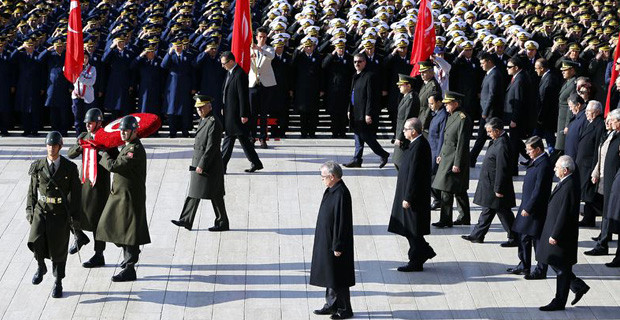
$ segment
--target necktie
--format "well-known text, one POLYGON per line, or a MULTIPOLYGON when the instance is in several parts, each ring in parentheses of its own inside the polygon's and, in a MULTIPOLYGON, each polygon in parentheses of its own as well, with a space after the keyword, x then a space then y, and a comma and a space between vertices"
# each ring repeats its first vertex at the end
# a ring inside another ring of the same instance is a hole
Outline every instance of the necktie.
POLYGON ((53 161, 50 165, 50 174, 53 176, 54 175, 56 170, 55 165, 55 164, 53 161))

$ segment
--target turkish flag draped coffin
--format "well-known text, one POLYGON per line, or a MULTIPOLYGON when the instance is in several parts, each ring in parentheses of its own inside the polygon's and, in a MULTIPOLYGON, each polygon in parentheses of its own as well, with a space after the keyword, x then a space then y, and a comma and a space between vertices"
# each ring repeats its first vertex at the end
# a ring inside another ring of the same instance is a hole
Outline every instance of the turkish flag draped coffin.
MULTIPOLYGON (((111 122, 102 128, 99 129, 95 134, 95 138, 87 143, 98 149, 105 149, 122 146, 124 143, 121 138, 119 126, 122 119, 122 117, 111 122)), ((156 132, 161 126, 161 120, 157 115, 149 113, 133 113, 135 114, 130 114, 138 120, 138 126, 137 133, 139 138, 144 138, 149 136, 156 132)))

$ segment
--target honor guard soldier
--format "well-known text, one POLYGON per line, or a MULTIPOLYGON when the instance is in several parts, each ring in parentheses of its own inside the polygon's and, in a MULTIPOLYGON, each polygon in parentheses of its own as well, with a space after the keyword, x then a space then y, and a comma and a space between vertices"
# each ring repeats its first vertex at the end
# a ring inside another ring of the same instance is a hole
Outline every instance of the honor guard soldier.
POLYGON ((112 277, 112 281, 117 282, 132 281, 136 280, 135 264, 138 260, 140 251, 138 246, 150 243, 150 238, 146 214, 146 152, 137 135, 138 123, 134 116, 125 116, 121 121, 119 126, 121 137, 125 144, 119 152, 113 148, 102 155, 101 163, 103 167, 114 174, 114 178, 110 195, 101 215, 96 232, 96 240, 110 242, 122 247, 124 258, 120 265, 123 270, 118 274, 112 277))
MULTIPOLYGON (((90 242, 89 238, 84 234, 83 230, 89 231, 93 232, 93 238, 96 238, 96 232, 98 223, 109 196, 110 192, 110 172, 103 167, 99 162, 102 156, 96 153, 96 162, 96 176, 90 179, 82 178, 81 209, 81 229, 75 230, 76 234, 76 238, 70 249, 70 254, 75 254, 84 245, 90 242)), ((95 133, 102 125, 103 115, 100 109, 96 108, 91 108, 86 113, 84 120, 87 132, 82 133, 78 136, 76 145, 71 148, 67 153, 69 158, 74 159, 83 154, 82 142, 85 140, 91 140, 95 138, 95 133)), ((106 245, 103 241, 95 240, 94 247, 95 255, 81 265, 86 268, 99 267, 105 265, 103 253, 106 245)), ((82 177, 84 177, 87 168, 86 164, 83 168, 82 177)))
POLYGON ((62 298, 62 280, 65 276, 65 270, 71 226, 79 227, 80 186, 78 170, 76 165, 59 154, 63 144, 61 133, 53 131, 46 136, 47 157, 33 162, 29 171, 31 179, 28 191, 26 213, 31 227, 28 242, 29 249, 34 252, 34 256, 38 264, 38 268, 32 279, 33 285, 39 285, 47 271, 44 258, 52 259, 53 273, 56 279, 53 289, 52 298, 62 298))

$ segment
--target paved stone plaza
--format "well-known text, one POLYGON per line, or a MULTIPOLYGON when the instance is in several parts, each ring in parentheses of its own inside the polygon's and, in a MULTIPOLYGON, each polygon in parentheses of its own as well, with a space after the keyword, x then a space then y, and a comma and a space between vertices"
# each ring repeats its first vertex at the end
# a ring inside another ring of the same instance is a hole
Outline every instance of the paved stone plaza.
MULTIPOLYGON (((341 163, 348 161, 353 152, 353 140, 297 140, 271 141, 269 150, 257 149, 266 169, 254 174, 243 173, 249 165, 240 148, 236 148, 226 176, 226 203, 232 230, 224 233, 208 233, 214 217, 211 205, 204 201, 192 232, 173 226, 169 220, 178 218, 187 191, 193 139, 145 139, 148 156, 147 205, 152 243, 143 247, 137 271, 138 281, 131 283, 112 283, 109 278, 118 271, 117 263, 121 260, 121 250, 110 243, 105 251, 106 267, 96 269, 83 269, 77 255, 69 256, 62 300, 50 298, 53 281, 51 270, 39 286, 30 284, 37 265, 26 245, 29 227, 25 217, 25 199, 29 182, 28 169, 32 160, 45 156, 44 139, 0 138, 0 316, 4 319, 322 319, 330 317, 313 315, 312 310, 323 306, 324 289, 308 285, 316 214, 324 191, 318 171, 321 163, 333 159, 341 163)), ((505 269, 517 264, 516 248, 500 248, 507 235, 496 218, 484 244, 473 244, 461 239, 460 235, 469 233, 470 226, 435 230, 427 239, 439 255, 427 263, 423 273, 399 273, 395 269, 406 261, 407 239, 386 232, 397 178, 393 164, 378 170, 379 159, 367 148, 364 168, 346 169, 343 178, 352 193, 355 237, 356 286, 352 288, 352 304, 357 319, 620 319, 620 269, 609 269, 603 265, 613 257, 589 257, 581 253, 594 245, 590 238, 598 234, 598 229, 581 229, 580 234, 579 264, 573 270, 593 288, 578 305, 559 312, 543 313, 537 309, 551 300, 555 291, 555 278, 551 270, 548 280, 526 281, 520 276, 506 274, 505 269)), ((93 254, 92 242, 81 250, 82 262, 93 254)), ((477 221, 480 208, 472 204, 472 223, 477 221)), ((519 199, 522 175, 514 181, 519 199)), ((74 140, 67 137, 63 155, 74 140)), ((476 182, 472 179, 469 191, 473 197, 476 182)), ((437 221, 439 212, 434 210, 432 221, 437 221)), ((471 176, 476 178, 480 169, 474 169, 471 176)), ((616 241, 610 250, 615 253, 616 241)))

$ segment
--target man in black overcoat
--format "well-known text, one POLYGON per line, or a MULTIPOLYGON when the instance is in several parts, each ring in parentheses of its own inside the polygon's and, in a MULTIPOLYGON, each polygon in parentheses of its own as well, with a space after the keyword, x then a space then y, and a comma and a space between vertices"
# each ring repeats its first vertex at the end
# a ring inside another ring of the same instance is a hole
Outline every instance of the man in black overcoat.
POLYGON ((474 202, 482 207, 482 211, 478 222, 470 234, 462 236, 463 239, 476 243, 482 243, 496 214, 497 214, 504 228, 508 233, 508 242, 502 243, 502 247, 515 246, 516 243, 512 231, 512 227, 514 220, 511 208, 515 206, 515 197, 514 188, 510 171, 510 146, 507 134, 503 129, 504 125, 500 118, 494 117, 485 123, 486 134, 493 140, 487 151, 484 158, 477 187, 474 198, 474 202))
POLYGON ((250 139, 248 126, 248 122, 250 113, 249 104, 249 97, 248 76, 243 70, 235 61, 235 57, 229 50, 221 54, 220 61, 228 73, 224 82, 223 92, 224 128, 226 133, 224 137, 222 150, 223 156, 223 172, 226 173, 227 165, 231 157, 235 141, 238 138, 246 157, 251 163, 251 168, 244 170, 247 172, 253 172, 263 169, 263 165, 258 156, 250 139))
POLYGON ((531 82, 523 69, 524 61, 517 57, 512 57, 507 64, 508 73, 512 78, 506 93, 504 102, 503 117, 509 126, 509 139, 512 150, 511 165, 509 168, 513 170, 513 175, 518 175, 518 164, 519 154, 523 155, 526 159, 525 146, 523 140, 528 134, 532 124, 529 119, 533 111, 532 104, 536 99, 531 98, 532 92, 531 82))
MULTIPOLYGON (((536 250, 547 214, 547 206, 549 197, 551 193, 551 189, 553 177, 553 166, 548 155, 545 151, 541 137, 533 136, 526 141, 526 150, 532 160, 527 168, 523 183, 521 202, 512 230, 517 233, 519 265, 511 270, 531 270, 532 247, 536 250)), ((530 273, 525 274, 524 278, 528 280, 537 279, 546 279, 548 265, 539 262, 534 270, 530 273)))
POLYGON ((536 253, 536 257, 538 261, 549 265, 557 274, 557 284, 555 297, 548 305, 540 307, 540 311, 549 311, 564 310, 569 294, 569 290, 575 292, 575 297, 571 303, 572 306, 579 301, 590 288, 582 279, 576 277, 572 270, 572 266, 577 263, 577 254, 579 230, 578 226, 580 199, 580 187, 578 175, 574 174, 575 164, 570 156, 561 156, 555 164, 555 174, 560 180, 551 194, 548 206, 546 219, 536 253))
POLYGON ((601 103, 595 100, 590 100, 587 105, 585 112, 587 123, 580 137, 577 149, 577 153, 575 161, 579 171, 581 187, 581 199, 584 203, 583 219, 579 223, 580 226, 595 227, 595 217, 602 214, 603 197, 596 190, 596 184, 592 183, 591 179, 591 175, 597 161, 597 152, 600 145, 605 137, 606 130, 604 121, 602 115, 602 107, 601 103))
POLYGON ((342 178, 342 169, 337 163, 330 161, 321 166, 321 177, 326 188, 319 210, 315 232, 309 284, 326 288, 326 302, 322 309, 315 310, 314 314, 332 314, 332 319, 345 319, 353 316, 350 300, 350 287, 355 285, 353 231, 352 214, 352 204, 351 195, 342 178))
POLYGON ((559 95, 561 84, 559 76, 551 69, 548 61, 542 58, 536 61, 534 69, 540 78, 538 90, 538 116, 536 129, 535 133, 546 141, 550 153, 554 151, 556 139, 555 134, 557 128, 559 95))
POLYGON ((406 237, 410 247, 408 253, 409 261, 407 265, 401 266, 397 270, 402 272, 423 271, 423 263, 437 255, 425 240, 424 235, 430 234, 430 202, 431 180, 431 150, 428 141, 422 136, 423 124, 418 118, 411 118, 406 121, 403 128, 405 138, 409 141, 407 149, 403 151, 401 168, 398 173, 396 188, 391 214, 388 231, 406 237))
POLYGON ((195 138, 194 149, 191 167, 189 193, 185 201, 181 215, 178 220, 170 220, 173 224, 191 230, 196 213, 201 199, 210 199, 216 216, 214 224, 208 231, 226 231, 230 228, 226 211, 224 199, 225 190, 224 185, 224 176, 222 158, 220 147, 222 132, 222 125, 213 113, 211 102, 213 98, 203 95, 194 95, 195 107, 200 118, 195 138))
POLYGON ((576 159, 578 145, 582 135, 582 133, 588 122, 586 118, 585 111, 586 105, 582 97, 575 93, 568 98, 568 103, 571 114, 571 116, 566 128, 564 129, 565 139, 565 151, 564 153, 574 159, 576 159))
POLYGON ((492 117, 501 117, 503 109, 505 90, 504 77, 501 70, 496 65, 496 57, 489 53, 483 53, 480 57, 480 62, 483 69, 486 73, 482 82, 482 86, 480 95, 481 115, 479 122, 478 134, 470 153, 470 166, 474 168, 478 157, 487 139, 485 127, 486 120, 492 117))
POLYGON ((376 139, 377 126, 379 119, 379 108, 378 103, 379 95, 374 82, 379 80, 373 72, 366 69, 366 56, 362 53, 354 55, 354 65, 357 72, 353 77, 350 106, 349 117, 352 128, 354 132, 355 144, 355 150, 353 159, 344 166, 350 168, 361 167, 363 160, 363 156, 364 144, 367 144, 381 159, 380 168, 383 168, 388 161, 389 153, 383 149, 376 139))
POLYGON ((324 93, 322 62, 322 57, 315 49, 318 42, 315 37, 307 37, 302 40, 303 51, 295 51, 292 64, 292 85, 293 103, 296 110, 300 113, 301 138, 314 138, 318 122, 319 102, 320 98, 324 93))

